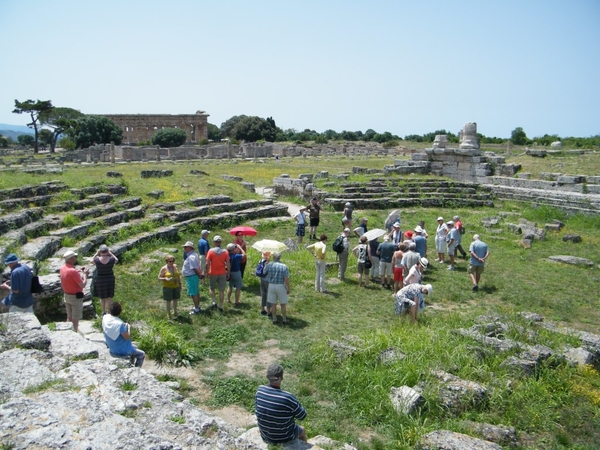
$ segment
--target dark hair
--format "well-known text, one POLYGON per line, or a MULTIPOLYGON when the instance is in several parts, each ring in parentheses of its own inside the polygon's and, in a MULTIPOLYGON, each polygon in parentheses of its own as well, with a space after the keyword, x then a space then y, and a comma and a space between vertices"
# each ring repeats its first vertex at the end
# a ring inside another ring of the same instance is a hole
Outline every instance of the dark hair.
POLYGON ((425 225, 424 220, 423 222, 422 220, 418 222, 418 225, 422 227, 422 229, 425 225))
POLYGON ((408 246, 404 243, 403 242, 398 244, 398 249, 403 252, 405 252, 408 248, 408 246))
POLYGON ((323 240, 327 240, 327 235, 325 234, 321 234, 320 236, 320 240, 323 241, 323 240))
POLYGON ((110 314, 113 316, 117 317, 121 314, 122 310, 121 304, 118 302, 113 302, 110 309, 110 314))
POLYGON ((366 241, 367 243, 367 237, 363 235, 362 237, 361 235, 360 242, 364 244, 366 241))

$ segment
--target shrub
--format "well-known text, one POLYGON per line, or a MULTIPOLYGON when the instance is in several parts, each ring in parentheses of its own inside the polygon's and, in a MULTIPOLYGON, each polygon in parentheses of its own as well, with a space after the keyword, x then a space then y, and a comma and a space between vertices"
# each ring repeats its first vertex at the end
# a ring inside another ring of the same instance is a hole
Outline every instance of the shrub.
POLYGON ((187 139, 187 135, 185 131, 181 129, 175 128, 165 128, 157 131, 152 137, 152 142, 154 145, 158 145, 163 148, 176 147, 183 145, 187 139))

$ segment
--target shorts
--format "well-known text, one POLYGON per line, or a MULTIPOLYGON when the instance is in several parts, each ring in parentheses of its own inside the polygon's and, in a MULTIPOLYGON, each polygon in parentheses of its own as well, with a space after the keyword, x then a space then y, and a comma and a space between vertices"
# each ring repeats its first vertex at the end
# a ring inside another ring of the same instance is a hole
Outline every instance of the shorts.
POLYGON ((81 320, 83 316, 82 311, 83 313, 83 299, 77 299, 75 295, 64 293, 64 299, 66 307, 67 317, 72 319, 81 320))
POLYGON ((202 275, 206 275, 206 255, 199 255, 199 265, 202 271, 202 275))
POLYGON ((230 277, 228 281, 228 283, 229 287, 233 287, 237 289, 241 289, 242 287, 242 279, 241 272, 239 271, 233 271, 235 272, 230 272, 230 277))
POLYGON ((398 268, 399 267, 394 267, 393 271, 394 275, 394 282, 403 282, 403 269, 402 267, 398 268))
POLYGON ((484 266, 475 266, 471 264, 470 264, 468 268, 468 272, 469 274, 480 275, 484 272, 484 266))
POLYGON ((296 232, 296 236, 303 237, 301 236, 305 236, 305 224, 298 224, 297 227, 296 232))
POLYGON ((450 245, 450 243, 447 248, 447 251, 448 255, 454 256, 455 254, 457 245, 455 244, 450 245))
POLYGON ((215 287, 218 286, 218 290, 221 291, 225 291, 225 290, 227 283, 227 278, 226 274, 222 274, 220 275, 210 275, 209 280, 209 286, 212 291, 214 291, 215 287))
POLYGON ((271 304, 277 304, 278 302, 283 305, 288 303, 288 298, 286 286, 283 284, 274 284, 270 283, 268 289, 267 298, 267 302, 271 304))
POLYGON ((199 295, 199 276, 196 274, 190 276, 186 276, 187 294, 189 296, 194 296, 199 295))
POLYGON ((163 287, 163 298, 165 301, 180 300, 181 290, 180 288, 173 288, 163 287))
POLYGON ((359 274, 368 274, 370 269, 365 268, 365 263, 363 262, 359 262, 357 268, 359 274))
POLYGON ((318 217, 314 218, 310 218, 310 227, 318 227, 320 222, 320 218, 318 217))
POLYGON ((393 267, 391 262, 385 262, 380 260, 380 275, 381 277, 386 276, 391 276, 393 272, 393 267))

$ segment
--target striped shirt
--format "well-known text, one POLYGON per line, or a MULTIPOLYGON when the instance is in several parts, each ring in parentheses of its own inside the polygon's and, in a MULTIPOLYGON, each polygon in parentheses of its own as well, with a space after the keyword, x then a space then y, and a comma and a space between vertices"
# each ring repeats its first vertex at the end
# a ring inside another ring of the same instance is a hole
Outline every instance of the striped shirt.
POLYGON ((289 270, 287 266, 279 261, 276 261, 272 263, 265 266, 264 271, 270 284, 284 284, 285 278, 289 278, 289 270))
POLYGON ((256 407, 255 409, 258 425, 262 439, 266 442, 271 443, 281 443, 288 442, 298 437, 298 429, 294 419, 303 420, 307 415, 305 410, 296 398, 292 394, 270 385, 265 385, 259 387, 255 397, 256 407))

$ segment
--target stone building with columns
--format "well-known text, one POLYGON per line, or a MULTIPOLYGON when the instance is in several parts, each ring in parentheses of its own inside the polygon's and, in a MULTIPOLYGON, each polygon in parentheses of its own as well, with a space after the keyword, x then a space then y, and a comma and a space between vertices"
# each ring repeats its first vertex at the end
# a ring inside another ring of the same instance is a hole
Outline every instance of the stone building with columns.
POLYGON ((146 142, 150 140, 156 131, 165 128, 179 128, 186 132, 188 142, 198 143, 201 139, 207 139, 208 135, 208 126, 207 128, 209 114, 204 111, 198 111, 194 114, 182 114, 178 115, 156 114, 100 114, 99 116, 105 117, 111 120, 123 129, 123 143, 128 144, 136 144, 140 142, 146 142))

